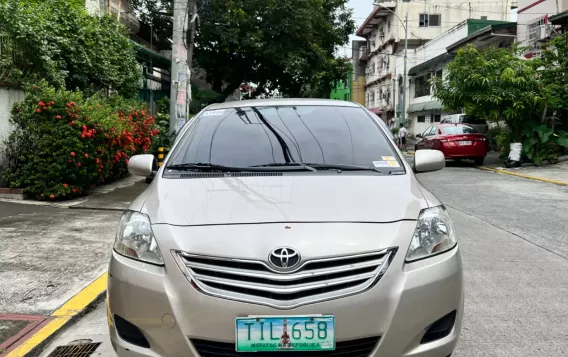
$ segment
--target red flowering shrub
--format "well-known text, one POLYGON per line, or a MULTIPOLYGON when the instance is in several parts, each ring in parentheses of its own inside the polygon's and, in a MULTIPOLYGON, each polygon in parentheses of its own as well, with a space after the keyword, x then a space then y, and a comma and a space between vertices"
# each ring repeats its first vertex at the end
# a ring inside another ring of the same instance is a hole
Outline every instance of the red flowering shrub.
POLYGON ((6 142, 8 163, 4 178, 15 188, 23 188, 26 193, 42 200, 66 199, 85 194, 98 185, 112 181, 127 175, 127 160, 131 155, 147 152, 154 136, 159 133, 153 117, 146 112, 144 103, 133 101, 126 101, 119 97, 111 98, 96 96, 85 99, 81 93, 54 89, 45 85, 27 88, 24 101, 16 104, 12 110, 11 121, 15 129, 6 142))

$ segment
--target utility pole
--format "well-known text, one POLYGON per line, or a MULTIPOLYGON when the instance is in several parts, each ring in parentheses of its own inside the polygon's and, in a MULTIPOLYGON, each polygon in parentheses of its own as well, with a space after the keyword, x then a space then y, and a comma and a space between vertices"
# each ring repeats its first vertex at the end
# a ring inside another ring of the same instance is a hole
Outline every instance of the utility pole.
POLYGON ((193 44, 195 33, 194 29, 197 16, 196 13, 196 0, 174 0, 173 32, 171 82, 170 105, 170 126, 169 131, 170 135, 179 130, 187 120, 190 95, 190 69, 193 53, 193 44), (189 39, 187 35, 189 26, 192 30, 189 39))

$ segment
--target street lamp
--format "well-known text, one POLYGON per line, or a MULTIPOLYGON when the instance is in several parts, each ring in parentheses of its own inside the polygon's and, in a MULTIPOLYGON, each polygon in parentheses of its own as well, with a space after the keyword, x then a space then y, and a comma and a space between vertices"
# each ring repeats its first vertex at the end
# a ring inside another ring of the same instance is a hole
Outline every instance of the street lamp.
POLYGON ((402 103, 401 122, 404 124, 406 120, 406 96, 407 74, 407 60, 408 38, 408 26, 407 28, 408 13, 406 14, 404 22, 394 11, 386 7, 381 6, 379 2, 375 2, 373 6, 378 6, 385 10, 389 11, 391 13, 398 19, 405 31, 404 59, 403 87, 402 90, 403 98, 402 103))

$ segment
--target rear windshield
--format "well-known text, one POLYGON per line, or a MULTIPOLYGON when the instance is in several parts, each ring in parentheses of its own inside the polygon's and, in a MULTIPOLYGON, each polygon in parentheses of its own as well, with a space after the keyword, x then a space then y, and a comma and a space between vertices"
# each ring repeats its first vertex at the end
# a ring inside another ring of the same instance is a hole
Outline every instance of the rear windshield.
POLYGON ((463 125, 458 125, 454 126, 441 127, 442 134, 471 134, 478 133, 474 128, 469 126, 463 125))
POLYGON ((328 164, 361 165, 367 167, 387 167, 403 169, 399 159, 389 141, 376 122, 361 108, 333 106, 303 106, 268 106, 233 108, 203 112, 188 129, 173 153, 168 164, 199 163, 210 163, 228 166, 247 167, 276 163, 297 162, 316 164, 328 164))

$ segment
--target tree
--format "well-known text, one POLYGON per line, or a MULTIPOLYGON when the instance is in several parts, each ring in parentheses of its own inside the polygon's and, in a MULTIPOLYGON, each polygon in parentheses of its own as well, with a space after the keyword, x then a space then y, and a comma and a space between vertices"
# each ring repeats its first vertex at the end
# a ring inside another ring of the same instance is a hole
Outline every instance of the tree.
POLYGON ((554 130, 554 108, 558 109, 561 101, 554 81, 542 81, 543 78, 554 78, 553 73, 559 70, 550 61, 546 64, 541 61, 526 61, 518 56, 517 48, 507 49, 489 48, 485 50, 478 50, 472 44, 458 51, 456 58, 448 65, 448 74, 444 79, 434 78, 432 82, 435 96, 446 107, 453 110, 463 110, 469 114, 495 122, 504 121, 508 129, 501 143, 508 155, 508 143, 520 141, 523 145, 523 154, 538 164, 545 160, 554 161, 559 155, 559 146, 568 146, 566 132, 554 130))
POLYGON ((69 89, 78 89, 92 91, 111 88, 126 96, 135 96, 140 85, 141 71, 136 61, 134 48, 127 36, 126 30, 113 19, 107 16, 101 18, 89 16, 84 8, 66 0, 35 1, 21 0, 0 0, 0 32, 8 36, 21 53, 22 63, 14 63, 12 55, 4 53, 0 66, 14 65, 24 67, 36 77, 48 80, 52 85, 65 86, 69 89))
POLYGON ((172 38, 173 24, 173 0, 132 0, 131 3, 133 7, 137 12, 140 21, 144 24, 152 27, 153 33, 156 37, 156 41, 154 44, 160 49, 171 49, 171 44, 169 40, 172 38))
POLYGON ((328 95, 334 83, 344 78, 349 69, 349 63, 344 59, 333 58, 337 46, 347 42, 349 36, 355 29, 350 10, 346 6, 347 0, 286 0, 199 0, 201 25, 197 33, 195 61, 197 65, 205 70, 207 79, 212 85, 214 90, 227 95, 237 89, 242 82, 258 83, 257 93, 263 93, 265 88, 270 89, 278 88, 291 96, 300 96, 310 88, 320 95, 328 95))

